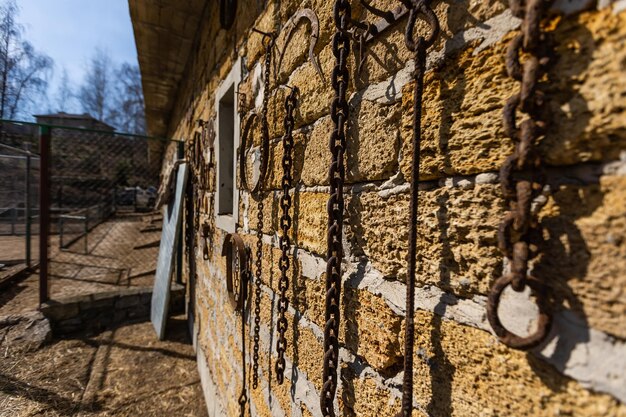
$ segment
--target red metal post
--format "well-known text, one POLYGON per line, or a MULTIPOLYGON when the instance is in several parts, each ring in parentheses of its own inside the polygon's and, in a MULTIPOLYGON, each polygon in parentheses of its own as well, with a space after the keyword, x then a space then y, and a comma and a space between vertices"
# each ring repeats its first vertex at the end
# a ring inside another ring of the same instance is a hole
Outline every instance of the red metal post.
POLYGON ((40 216, 39 220, 40 230, 39 253, 40 258, 39 291, 39 299, 40 305, 48 301, 49 297, 48 276, 48 256, 50 225, 50 153, 51 131, 50 127, 41 125, 39 133, 40 157, 40 187, 39 194, 40 216))

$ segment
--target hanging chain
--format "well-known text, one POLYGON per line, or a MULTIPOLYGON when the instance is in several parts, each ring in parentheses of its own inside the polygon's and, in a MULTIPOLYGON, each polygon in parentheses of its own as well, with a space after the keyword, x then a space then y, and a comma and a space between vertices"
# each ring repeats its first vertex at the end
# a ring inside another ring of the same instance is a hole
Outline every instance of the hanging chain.
POLYGON ((243 252, 245 255, 245 260, 240 259, 242 293, 241 296, 244 298, 240 313, 242 321, 241 325, 242 359, 242 390, 238 402, 240 406, 240 417, 245 417, 245 411, 248 398, 247 399, 246 380, 246 351, 245 347, 246 341, 245 333, 246 313, 246 306, 245 304, 248 298, 248 292, 247 290, 248 284, 251 280, 250 253, 250 249, 246 247, 243 252))
POLYGON ((405 42, 408 49, 414 53, 415 67, 413 74, 415 84, 414 88, 413 119, 413 148, 412 152, 410 216, 409 225, 409 247, 407 259, 408 263, 406 289, 406 320, 402 408, 399 417, 411 417, 413 408, 413 372, 414 338, 415 285, 417 266, 417 245, 418 197, 420 165, 420 153, 422 136, 421 123, 424 86, 424 78, 426 67, 427 50, 435 43, 441 28, 437 17, 431 7, 431 1, 411 0, 409 8, 410 12, 405 34, 405 42), (429 25, 431 29, 428 37, 420 36, 415 40, 413 34, 418 17, 423 18, 429 25))
POLYGON ((262 254, 263 216, 263 204, 261 199, 260 199, 257 206, 257 232, 255 270, 255 304, 254 311, 255 315, 254 319, 253 352, 253 387, 255 390, 258 386, 259 374, 260 326, 261 319, 260 315, 261 311, 260 307, 261 303, 261 285, 262 263, 262 254))
MULTIPOLYGON (((259 378, 259 361, 260 339, 261 307, 262 258, 263 252, 263 214, 264 206, 261 192, 269 157, 269 152, 263 152, 261 164, 262 168, 257 184, 252 192, 255 194, 258 200, 257 205, 257 226, 256 230, 257 236, 256 246, 255 277, 255 303, 253 358, 253 388, 257 389, 259 378)), ((270 76, 272 49, 274 45, 275 37, 273 34, 263 34, 271 39, 266 43, 264 89, 263 106, 261 118, 262 128, 262 147, 269 147, 269 129, 267 116, 270 91, 270 76)))
POLYGON ((329 143, 332 159, 329 170, 330 197, 327 204, 328 216, 327 251, 326 285, 324 347, 323 386, 320 401, 321 410, 324 417, 335 417, 334 402, 337 385, 337 374, 339 363, 339 339, 341 276, 341 264, 343 259, 342 238, 344 204, 343 187, 345 177, 344 154, 346 147, 345 125, 349 115, 349 108, 346 97, 349 81, 347 62, 350 51, 350 37, 348 28, 351 17, 351 6, 349 0, 336 0, 334 6, 334 17, 336 29, 333 39, 333 52, 336 62, 332 75, 332 86, 335 92, 335 97, 332 103, 330 112, 334 127, 329 143))
POLYGON ((247 401, 246 380, 246 351, 245 346, 246 342, 245 331, 245 323, 246 321, 245 308, 242 308, 241 315, 241 332, 242 354, 242 390, 238 401, 240 408, 240 417, 245 417, 246 405, 247 401))
POLYGON ((227 271, 226 276, 226 282, 227 290, 229 294, 230 302, 234 309, 236 314, 241 316, 241 340, 242 362, 242 387, 238 402, 240 409, 240 417, 245 417, 246 406, 248 401, 246 385, 246 337, 245 331, 246 323, 246 310, 249 305, 248 298, 248 287, 251 277, 250 250, 245 245, 243 240, 240 235, 234 233, 226 236, 222 250, 222 256, 226 258, 227 271))
POLYGON ((288 307, 288 302, 287 291, 289 287, 289 279, 287 273, 290 267, 290 260, 289 255, 290 243, 289 232, 292 223, 292 219, 289 213, 292 201, 291 197, 289 193, 292 186, 293 152, 294 145, 293 132, 295 123, 294 118, 294 112, 297 105, 297 96, 299 92, 298 88, 293 88, 290 94, 286 99, 285 104, 285 115, 284 124, 285 132, 283 138, 283 154, 282 165, 283 169, 282 186, 283 192, 280 203, 282 211, 281 224, 282 234, 280 238, 279 243, 282 253, 279 266, 281 271, 281 275, 279 283, 280 296, 278 304, 279 316, 277 323, 278 336, 277 347, 276 375, 278 384, 281 385, 284 381, 285 362, 284 355, 286 350, 287 344, 285 336, 288 326, 286 315, 288 307))
POLYGON ((541 30, 541 22, 552 0, 510 0, 510 7, 516 17, 523 19, 521 32, 510 42, 506 57, 506 65, 509 76, 521 83, 520 92, 512 96, 505 105, 503 117, 504 130, 515 144, 515 150, 506 160, 500 171, 501 186, 508 210, 500 226, 498 236, 500 249, 510 262, 511 272, 497 279, 490 290, 487 309, 488 318, 495 333, 504 344, 517 349, 528 349, 536 346, 544 340, 550 330, 551 318, 547 304, 547 288, 544 283, 528 273, 528 262, 538 255, 538 247, 541 243, 542 233, 537 214, 542 206, 532 207, 533 200, 543 192, 546 183, 543 163, 536 146, 546 132, 545 107, 545 94, 537 88, 540 81, 546 74, 552 59, 552 47, 548 35, 541 30), (529 286, 540 310, 536 332, 526 337, 520 337, 506 330, 498 317, 498 307, 503 290, 509 285, 519 293, 529 286), (518 111, 526 115, 523 121, 517 126, 518 111), (523 53, 526 57, 525 63, 520 63, 520 57, 523 53))
POLYGON ((199 178, 197 169, 198 165, 197 146, 198 136, 197 133, 187 145, 185 151, 185 156, 188 163, 188 169, 191 174, 186 186, 185 206, 186 210, 185 233, 185 251, 188 256, 188 260, 191 273, 195 243, 197 223, 194 213, 194 195, 197 190, 197 186, 199 178))

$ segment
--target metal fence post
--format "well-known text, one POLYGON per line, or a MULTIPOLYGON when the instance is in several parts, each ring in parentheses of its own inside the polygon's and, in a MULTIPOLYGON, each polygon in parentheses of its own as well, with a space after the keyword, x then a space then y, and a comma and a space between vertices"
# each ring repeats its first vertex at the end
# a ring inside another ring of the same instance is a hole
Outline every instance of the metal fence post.
POLYGON ((27 146, 26 165, 26 182, 25 205, 25 222, 26 248, 25 246, 26 254, 26 265, 29 269, 31 266, 31 203, 30 199, 31 187, 30 170, 31 172, 31 153, 29 148, 27 146))
POLYGON ((48 253, 50 218, 50 162, 51 130, 49 126, 40 126, 39 133, 40 157, 40 188, 39 192, 40 214, 40 231, 39 254, 40 258, 39 291, 39 299, 40 305, 48 301, 49 297, 48 274, 48 253))

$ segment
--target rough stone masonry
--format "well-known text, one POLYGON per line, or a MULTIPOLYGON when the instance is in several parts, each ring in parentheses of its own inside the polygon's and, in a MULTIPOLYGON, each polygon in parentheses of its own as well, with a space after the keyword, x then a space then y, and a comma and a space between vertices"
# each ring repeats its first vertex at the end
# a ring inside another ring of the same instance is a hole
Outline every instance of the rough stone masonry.
MULTIPOLYGON (((414 416, 626 416, 626 105, 626 1, 557 1, 546 27, 553 33, 558 59, 547 76, 550 127, 539 148, 548 167, 549 201, 540 213, 546 241, 543 255, 533 263, 533 274, 544 277, 555 293, 555 323, 548 341, 530 352, 513 351, 497 341, 486 319, 485 304, 490 285, 507 267, 497 246, 497 229, 505 210, 497 171, 514 147, 502 128, 502 108, 518 84, 506 74, 504 60, 507 44, 521 25, 502 0, 441 0, 433 3, 443 31, 429 58, 425 82, 418 250, 419 271, 416 304, 414 416)), ((259 113, 264 94, 269 96, 270 159, 264 201, 262 316, 259 388, 253 389, 247 380, 250 413, 255 416, 320 417, 319 401, 322 379, 329 150, 332 55, 333 2, 325 0, 240 1, 232 29, 220 29, 218 2, 207 2, 170 112, 162 116, 169 136, 190 141, 200 130, 195 120, 216 121, 216 91, 236 62, 243 62, 242 78, 238 86, 242 122, 253 109, 259 113), (301 90, 296 114, 292 241, 285 384, 277 386, 274 375, 277 309, 282 145, 285 83, 301 90), (305 24, 298 26, 280 68, 272 68, 270 90, 263 91, 263 39, 250 30, 279 31, 294 12, 308 6, 320 17, 320 36, 315 51, 327 82, 323 82, 307 58, 309 27, 305 24)), ((354 46, 348 66, 350 71, 346 201, 339 386, 336 404, 340 416, 393 416, 400 408, 402 374, 412 112, 412 54, 405 48, 402 21, 369 45, 364 70, 358 75, 358 47, 354 46)), ((204 260, 199 233, 195 250, 197 277, 190 277, 196 349, 210 416, 238 416, 242 368, 252 364, 241 362, 240 320, 228 300, 222 244, 227 233, 215 224, 216 141, 205 148, 207 184, 190 202, 200 213, 199 222, 209 224, 208 260, 204 260)), ((511 329, 524 329, 536 313, 526 295, 509 294, 502 303, 502 315, 511 329)), ((257 204, 250 194, 239 190, 238 232, 252 249, 256 243, 257 204)), ((353 16, 364 21, 378 19, 353 0, 353 16)), ((400 4, 390 0, 374 0, 372 4, 386 11, 400 4)), ((166 149, 164 169, 172 162, 176 149, 166 149)), ((261 127, 255 123, 252 138, 258 147, 261 127)), ((251 352, 252 334, 247 334, 246 351, 251 352)), ((145 6, 156 13, 158 4, 145 6)))

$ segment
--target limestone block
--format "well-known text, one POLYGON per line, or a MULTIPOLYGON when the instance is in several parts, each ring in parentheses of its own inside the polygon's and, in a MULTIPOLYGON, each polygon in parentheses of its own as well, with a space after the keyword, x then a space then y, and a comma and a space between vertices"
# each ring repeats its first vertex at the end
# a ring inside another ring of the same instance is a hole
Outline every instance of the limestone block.
MULTIPOLYGON (((268 170, 266 185, 267 189, 282 190, 282 179, 284 174, 284 170, 282 165, 282 161, 284 153, 284 147, 281 138, 272 142, 268 170)), ((292 187, 295 187, 300 181, 301 175, 305 164, 304 153, 307 145, 308 135, 305 131, 300 130, 293 133, 294 147, 292 154, 293 159, 291 172, 292 178, 292 187)), ((282 191, 278 195, 279 199, 282 193, 282 191)), ((312 163, 307 161, 306 164, 312 163)))
POLYGON ((321 255, 326 253, 327 217, 327 209, 326 209, 328 197, 326 193, 315 193, 304 192, 298 193, 294 196, 294 209, 295 213, 293 230, 294 242, 299 247, 308 251, 321 255))
POLYGON ((296 69, 290 76, 289 85, 298 87, 300 91, 299 117, 296 118, 296 126, 299 127, 308 125, 314 122, 323 116, 329 113, 331 101, 334 97, 334 93, 329 78, 335 64, 335 59, 329 44, 322 49, 318 55, 321 68, 326 80, 323 82, 316 72, 312 64, 308 61, 296 69))
MULTIPOLYGON (((250 70, 258 60, 262 60, 265 53, 264 40, 262 35, 251 31, 246 34, 246 61, 248 70, 250 70)), ((265 7, 263 11, 254 24, 254 27, 265 32, 272 32, 276 30, 278 23, 279 16, 278 13, 278 2, 272 1, 267 3, 267 7, 265 7)))
MULTIPOLYGON (((502 215, 501 203, 498 186, 491 184, 477 184, 466 190, 459 187, 444 187, 421 192, 418 223, 418 281, 422 284, 432 284, 461 293, 470 292, 486 293, 491 281, 500 275, 502 258, 497 248, 496 231, 502 215)), ((406 272, 406 259, 408 252, 409 195, 405 193, 384 197, 374 192, 365 192, 351 197, 347 207, 349 219, 348 236, 353 254, 363 254, 370 259, 374 267, 386 276, 394 276, 404 279, 406 272)))
MULTIPOLYGON (((273 235, 278 226, 278 218, 277 214, 279 209, 277 201, 273 192, 269 192, 262 195, 260 200, 263 205, 262 215, 263 225, 263 230, 264 234, 273 235)), ((256 232, 258 223, 258 214, 259 212, 258 207, 259 201, 253 197, 250 197, 248 203, 248 216, 249 226, 252 231, 256 232)))
MULTIPOLYGON (((387 179, 398 170, 398 159, 401 143, 400 134, 401 108, 400 104, 386 105, 360 99, 360 95, 356 95, 351 99, 350 120, 347 135, 346 182, 360 182, 382 180, 387 179)), ((326 151, 328 160, 330 160, 330 151, 326 151)), ((326 134, 330 138, 331 130, 326 134)))
POLYGON ((366 291, 361 291, 350 288, 345 288, 343 296, 344 306, 343 310, 346 327, 344 339, 345 345, 350 351, 366 360, 371 366, 383 374, 390 372, 395 373, 403 360, 403 353, 400 348, 401 329, 403 318, 395 315, 381 298, 366 291))
POLYGON ((314 124, 311 130, 306 134, 306 138, 304 143, 302 171, 300 176, 302 184, 307 186, 324 185, 328 185, 328 168, 324 169, 320 169, 320 167, 329 167, 331 159, 331 154, 329 150, 329 145, 330 135, 334 128, 330 116, 325 116, 314 124))
MULTIPOLYGON (((607 10, 584 13, 557 26, 555 32, 558 60, 549 75, 549 82, 546 86, 550 104, 550 129, 540 148, 548 165, 567 165, 586 161, 615 160, 625 145, 624 121, 626 116, 621 92, 626 91, 626 76, 620 63, 624 54, 624 13, 613 15, 607 10)), ((504 54, 511 34, 493 47, 477 52, 472 42, 465 49, 450 57, 441 68, 427 74, 425 81, 423 125, 421 180, 448 175, 465 175, 498 169, 512 149, 512 144, 502 131, 502 110, 507 98, 520 87, 507 76, 504 66, 504 54)), ((402 136, 403 140, 401 168, 405 177, 410 179, 412 141, 413 85, 409 84, 403 88, 402 103, 402 136)))
POLYGON ((583 186, 565 185, 556 190, 554 197, 544 211, 542 223, 545 229, 544 234, 546 238, 545 254, 535 265, 534 275, 547 280, 554 286, 561 301, 587 321, 590 326, 622 338, 626 337, 626 274, 626 246, 624 240, 626 233, 626 176, 606 176, 596 185, 583 186))
POLYGON ((610 8, 601 11, 584 13, 573 19, 564 20, 556 29, 555 36, 558 59, 550 74, 551 80, 547 94, 555 99, 550 101, 553 124, 543 147, 547 163, 554 165, 567 165, 587 161, 608 161, 618 159, 619 152, 626 148, 626 65, 626 13, 612 14, 610 8))
POLYGON ((477 415, 492 416, 519 416, 523 415, 544 416, 564 415, 597 416, 623 416, 626 411, 623 405, 606 395, 594 394, 581 388, 579 384, 560 375, 555 371, 522 352, 509 349, 495 340, 491 335, 477 329, 462 326, 425 312, 419 312, 416 316, 416 328, 423 330, 416 333, 415 398, 433 416, 477 415))

